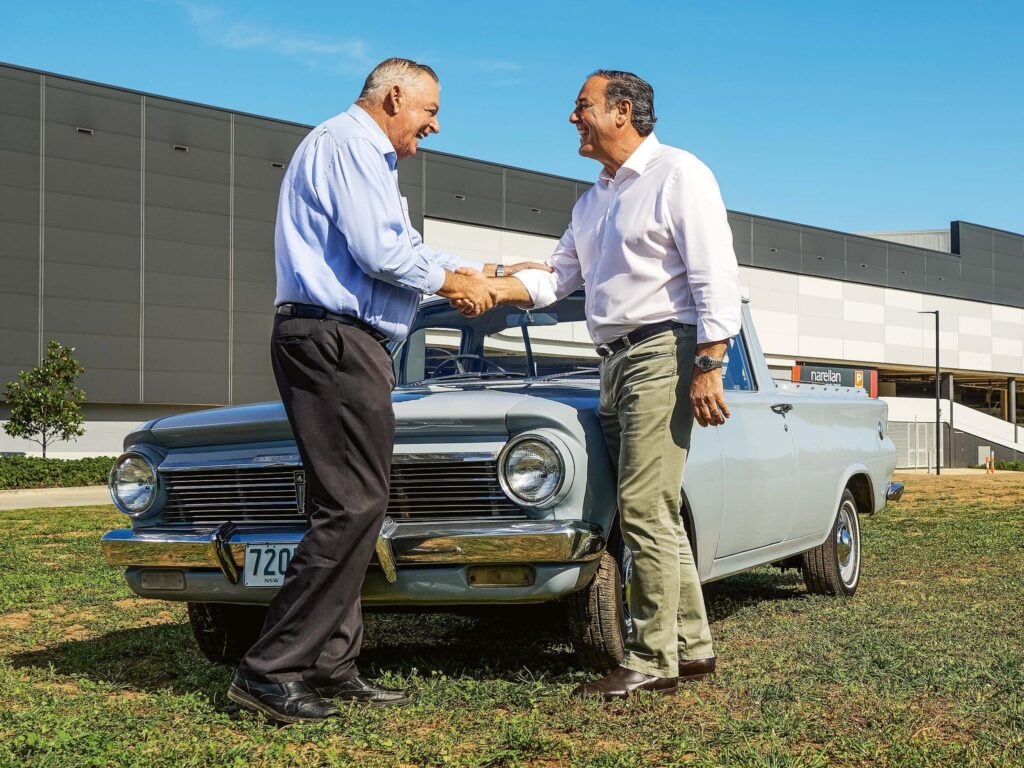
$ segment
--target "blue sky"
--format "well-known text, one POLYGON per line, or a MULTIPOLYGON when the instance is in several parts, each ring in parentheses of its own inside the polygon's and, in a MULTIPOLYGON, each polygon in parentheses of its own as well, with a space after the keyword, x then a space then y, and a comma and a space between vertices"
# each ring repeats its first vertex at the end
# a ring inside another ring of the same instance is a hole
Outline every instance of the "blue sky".
POLYGON ((576 155, 577 138, 566 118, 585 74, 599 67, 630 69, 655 86, 659 139, 697 153, 714 170, 731 209, 848 231, 944 228, 955 218, 1024 233, 1024 3, 1016 2, 600 2, 476 2, 278 3, 229 0, 150 0, 79 2, 5 2, 0 9, 0 61, 298 122, 315 123, 349 106, 371 65, 390 54, 415 58, 434 65, 442 78, 442 133, 424 147, 578 178, 594 179, 598 166, 576 155))

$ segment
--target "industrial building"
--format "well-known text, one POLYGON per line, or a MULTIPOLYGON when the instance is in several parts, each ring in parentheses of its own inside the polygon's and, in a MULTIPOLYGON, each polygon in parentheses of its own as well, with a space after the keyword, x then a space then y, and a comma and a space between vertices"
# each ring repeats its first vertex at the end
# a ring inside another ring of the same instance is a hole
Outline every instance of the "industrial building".
MULTIPOLYGON (((37 363, 49 338, 74 347, 87 370, 79 382, 87 393, 87 434, 77 442, 57 445, 53 455, 113 454, 130 427, 149 418, 190 409, 277 399, 268 352, 275 286, 273 232, 278 189, 285 166, 310 127, 12 66, 0 64, 0 383, 37 363)), ((765 352, 778 377, 792 378, 794 371, 833 370, 836 382, 852 370, 866 371, 890 406, 890 430, 899 449, 901 467, 935 462, 934 409, 935 315, 921 313, 939 310, 943 400, 941 460, 946 467, 977 464, 979 448, 1010 460, 1024 452, 1024 438, 1016 426, 1024 417, 1018 380, 1024 380, 1024 236, 956 220, 944 231, 853 234, 729 211, 741 278, 765 352)), ((483 261, 513 262, 547 257, 589 182, 423 150, 399 165, 400 184, 413 222, 430 245, 483 261)), ((0 451, 34 453, 38 446, 0 434, 0 451)), ((573 337, 564 343, 586 345, 587 339, 573 337)))

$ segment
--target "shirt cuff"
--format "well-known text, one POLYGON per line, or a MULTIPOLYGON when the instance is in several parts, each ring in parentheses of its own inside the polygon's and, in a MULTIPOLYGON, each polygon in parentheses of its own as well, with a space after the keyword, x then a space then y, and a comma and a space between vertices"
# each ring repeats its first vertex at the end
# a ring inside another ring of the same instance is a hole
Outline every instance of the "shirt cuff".
POLYGON ((514 277, 520 280, 530 295, 533 308, 541 308, 554 303, 557 299, 555 291, 555 275, 544 270, 536 269, 525 269, 515 273, 514 277))
POLYGON ((446 275, 444 268, 436 264, 432 264, 428 266, 423 294, 435 294, 442 288, 445 281, 446 275))
POLYGON ((740 318, 721 318, 699 317, 697 321, 697 340, 699 344, 727 341, 740 333, 741 323, 740 318))

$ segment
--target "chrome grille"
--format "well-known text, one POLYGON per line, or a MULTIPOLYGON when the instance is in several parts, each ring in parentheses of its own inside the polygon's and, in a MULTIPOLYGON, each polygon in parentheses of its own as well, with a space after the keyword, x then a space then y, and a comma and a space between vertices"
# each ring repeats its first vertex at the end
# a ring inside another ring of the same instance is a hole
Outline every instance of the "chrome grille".
MULTIPOLYGON (((168 492, 163 521, 173 524, 219 524, 230 520, 237 523, 294 523, 303 519, 297 504, 296 475, 300 470, 295 467, 239 467, 208 469, 177 469, 160 474, 168 492)), ((496 474, 496 461, 434 461, 399 461, 392 465, 388 515, 397 520, 437 520, 525 518, 525 514, 501 490, 496 474)))

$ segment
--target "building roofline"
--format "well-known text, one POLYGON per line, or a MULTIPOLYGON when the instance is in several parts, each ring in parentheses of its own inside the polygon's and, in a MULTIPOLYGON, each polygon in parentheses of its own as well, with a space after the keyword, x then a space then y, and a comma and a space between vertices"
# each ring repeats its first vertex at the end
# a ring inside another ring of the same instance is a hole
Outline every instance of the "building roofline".
MULTIPOLYGON (((810 224, 741 211, 729 209, 729 213, 744 216, 749 216, 756 219, 812 229, 818 231, 827 232, 846 237, 854 237, 873 240, 891 245, 895 245, 929 253, 960 258, 960 254, 943 251, 938 251, 920 246, 897 243, 866 234, 843 231, 810 224)), ((939 231, 948 232, 951 230, 935 230, 939 231)))
MULTIPOLYGON (((204 103, 96 81, 16 64, 0 60, 0 66, 38 75, 58 78, 87 85, 114 90, 124 93, 152 98, 195 107, 262 120, 267 120, 293 127, 312 129, 314 125, 204 103)), ((423 149, 424 154, 453 158, 539 175, 550 178, 590 185, 595 182, 511 165, 452 153, 429 149, 423 149)))
POLYGON ((965 224, 983 229, 1016 237, 1024 237, 1024 233, 1020 233, 1009 230, 993 227, 986 225, 960 219, 951 222, 951 230, 954 223, 961 224, 965 224))
MULTIPOLYGON (((0 66, 44 76, 49 76, 135 95, 150 97, 181 104, 262 120, 267 120, 294 127, 313 129, 313 125, 203 103, 100 82, 7 62, 0 60, 0 66)), ((423 149, 424 154, 448 157, 505 169, 519 171, 578 184, 593 185, 594 182, 575 178, 442 151, 423 149)), ((878 237, 839 230, 737 210, 729 210, 734 214, 753 217, 758 219, 803 227, 836 234, 890 242, 878 237)), ((1024 237, 1024 234, 961 220, 954 220, 962 223, 1018 237, 1024 237)), ((959 254, 935 250, 907 244, 905 247, 959 258, 959 254)), ((954 221, 947 230, 934 230, 952 232, 954 221)))

